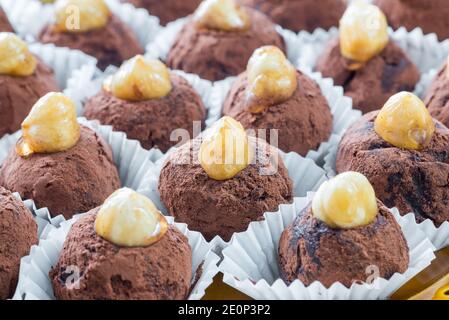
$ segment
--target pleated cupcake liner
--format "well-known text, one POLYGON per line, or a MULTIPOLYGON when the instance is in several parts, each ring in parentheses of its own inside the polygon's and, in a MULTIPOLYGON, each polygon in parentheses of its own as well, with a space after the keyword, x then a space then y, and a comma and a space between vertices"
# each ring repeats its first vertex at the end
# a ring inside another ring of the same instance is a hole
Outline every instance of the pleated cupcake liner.
MULTIPOLYGON (((73 73, 72 77, 68 81, 68 86, 64 92, 74 100, 77 106, 77 111, 80 116, 83 114, 84 104, 87 100, 101 91, 103 81, 106 77, 115 73, 119 68, 110 65, 103 73, 93 66, 86 66, 73 73)), ((202 79, 194 74, 186 73, 180 70, 173 70, 173 72, 187 80, 187 81, 200 97, 206 109, 207 113, 205 122, 207 126, 221 118, 221 111, 211 101, 211 97, 213 90, 212 82, 202 79)), ((160 157, 156 157, 151 160, 155 161, 160 157)))
MULTIPOLYGON (((335 86, 333 80, 329 78, 322 78, 320 73, 310 71, 310 70, 305 73, 319 85, 322 93, 328 102, 333 119, 332 133, 328 140, 321 143, 317 150, 309 150, 306 157, 311 159, 321 166, 324 162, 324 157, 328 152, 329 148, 333 146, 337 140, 337 136, 342 135, 350 125, 357 121, 361 116, 361 112, 352 108, 352 99, 348 97, 344 96, 343 88, 339 86, 335 86)), ((219 81, 215 82, 213 92, 211 96, 211 102, 214 110, 220 110, 220 115, 221 113, 224 102, 236 78, 237 77, 232 77, 219 81)))
MULTIPOLYGON (((279 155, 283 161, 293 183, 293 196, 297 197, 304 196, 310 191, 316 191, 321 184, 328 179, 324 170, 318 167, 313 160, 302 157, 295 153, 284 153, 280 150, 279 155)), ((176 152, 176 148, 172 148, 165 154, 156 161, 154 166, 148 171, 137 191, 151 199, 163 214, 168 216, 170 214, 161 199, 158 189, 160 172, 165 162, 172 152, 176 152)), ((229 242, 224 240, 218 235, 211 240, 215 253, 220 254, 223 249, 228 246, 229 242)))
POLYGON ((363 300, 386 299, 404 284, 429 265, 435 257, 434 252, 435 248, 416 223, 412 213, 402 217, 395 208, 390 210, 399 224, 408 244, 410 261, 408 269, 402 274, 396 273, 389 279, 377 278, 371 284, 365 283, 353 284, 349 289, 338 281, 328 288, 321 283, 317 281, 307 286, 297 279, 289 286, 281 279, 278 264, 278 250, 279 240, 283 231, 292 223, 297 216, 310 202, 310 193, 308 197, 295 198, 294 204, 280 206, 279 211, 265 214, 265 220, 251 223, 247 231, 235 235, 228 247, 224 249, 222 253, 224 257, 219 267, 220 271, 224 274, 224 282, 254 299, 263 300, 271 299, 292 300, 339 300, 346 299, 363 300))
MULTIPOLYGON (((402 27, 396 30, 389 28, 389 34, 391 39, 402 48, 419 69, 422 74, 440 66, 447 57, 449 53, 449 41, 439 42, 436 34, 424 34, 421 28, 417 28, 409 32, 402 27)), ((333 38, 338 37, 339 31, 335 26, 328 31, 322 29, 318 29, 311 33, 304 31, 298 32, 298 46, 300 47, 299 54, 296 64, 301 70, 308 71, 314 71, 318 59, 321 55, 328 44, 333 38)))
MULTIPOLYGON (((76 215, 72 219, 61 221, 59 228, 48 224, 45 236, 41 238, 39 245, 33 246, 29 255, 21 259, 21 262, 18 285, 15 293, 13 297, 14 300, 54 300, 55 298, 49 272, 57 263, 66 238, 72 226, 82 215, 76 215)), ((185 224, 179 223, 175 223, 171 217, 166 217, 170 224, 174 224, 188 239, 192 252, 192 277, 191 282, 193 287, 187 299, 192 300, 200 300, 205 294, 205 289, 212 284, 214 276, 218 273, 218 266, 219 258, 216 254, 212 252, 212 245, 206 241, 200 233, 189 230, 185 224)))
POLYGON ((438 69, 434 68, 425 73, 421 76, 420 80, 416 86, 415 89, 414 94, 421 98, 423 101, 432 82, 437 75, 438 73, 438 69))
MULTIPOLYGON (((437 249, 441 249, 449 246, 449 221, 444 222, 443 224, 438 227, 436 227, 433 221, 427 218, 426 220, 418 224, 418 226, 421 230, 437 249)), ((329 149, 328 153, 325 157, 325 163, 323 167, 329 177, 334 177, 337 173, 336 166, 336 162, 338 150, 338 146, 341 139, 339 136, 336 145, 329 149)))
MULTIPOLYGON (((146 55, 152 58, 156 58, 166 62, 169 52, 175 41, 178 34, 191 17, 184 17, 171 22, 161 29, 159 33, 152 42, 147 45, 146 50, 146 55)), ((299 56, 299 49, 297 41, 297 35, 292 31, 283 28, 276 24, 276 31, 281 35, 284 40, 288 59, 292 62, 295 62, 299 56)))
POLYGON ((97 63, 97 59, 78 50, 74 50, 63 47, 57 47, 52 44, 33 43, 29 45, 30 51, 38 57, 48 66, 53 70, 56 79, 61 90, 65 89, 67 87, 69 79, 80 70, 84 68, 95 68, 97 63))
POLYGON ((64 219, 62 216, 60 216, 53 218, 50 215, 47 208, 38 208, 32 199, 25 200, 24 201, 18 193, 13 193, 14 197, 25 205, 25 206, 29 211, 37 225, 37 233, 38 239, 45 238, 47 235, 49 229, 49 226, 58 227, 64 219))
MULTIPOLYGON (((124 133, 113 131, 111 126, 105 126, 101 125, 96 121, 90 121, 83 118, 78 118, 79 123, 90 128, 99 134, 110 146, 112 150, 114 162, 118 170, 122 186, 125 186, 135 190, 139 187, 138 186, 144 183, 143 179, 147 176, 146 173, 152 169, 154 165, 149 156, 149 152, 141 147, 139 142, 135 140, 129 140, 124 133)), ((11 135, 5 135, 0 141, 0 166, 10 152, 15 146, 17 141, 21 136, 21 130, 11 135)), ((59 212, 52 212, 55 217, 59 212)), ((73 214, 80 213, 75 211, 73 214)), ((10 190, 14 192, 16 190, 10 190)))
POLYGON ((47 208, 38 208, 34 202, 34 201, 30 199, 24 200, 21 197, 17 192, 13 193, 14 197, 20 201, 25 205, 32 215, 37 224, 38 228, 38 237, 39 239, 46 236, 48 230, 47 226, 51 225, 57 228, 64 219, 62 216, 54 217, 53 219, 49 213, 47 208))
MULTIPOLYGON (((35 41, 38 37, 42 29, 49 23, 54 21, 54 4, 44 4, 37 0, 0 0, 0 1, 17 33, 21 36, 30 41, 35 41)), ((136 35, 140 43, 143 48, 154 39, 161 29, 158 18, 149 14, 146 10, 136 8, 130 4, 126 3, 122 3, 117 0, 105 0, 112 13, 119 17, 123 22, 131 28, 136 35)))

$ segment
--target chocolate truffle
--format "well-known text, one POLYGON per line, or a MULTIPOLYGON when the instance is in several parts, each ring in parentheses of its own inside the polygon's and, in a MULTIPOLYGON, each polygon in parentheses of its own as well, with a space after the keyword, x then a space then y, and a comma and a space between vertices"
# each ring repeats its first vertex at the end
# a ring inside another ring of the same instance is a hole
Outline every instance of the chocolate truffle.
POLYGON ((160 20, 161 24, 164 25, 179 18, 184 17, 194 12, 202 0, 166 0, 162 1, 158 0, 120 0, 123 2, 128 2, 134 5, 135 7, 147 9, 151 15, 157 16, 160 20))
POLYGON ((98 59, 98 67, 103 70, 110 65, 118 66, 124 61, 132 57, 137 54, 143 53, 143 50, 136 36, 131 29, 126 25, 116 16, 111 14, 107 23, 104 27, 84 32, 68 32, 60 31, 53 25, 47 25, 41 32, 39 36, 40 42, 47 43, 52 43, 61 47, 68 47, 72 49, 77 49, 95 57, 98 59))
POLYGON ((190 290, 190 282, 192 274, 192 253, 187 238, 172 225, 159 241, 147 247, 126 247, 118 246, 102 238, 96 233, 94 225, 96 216, 99 208, 92 210, 75 222, 67 237, 58 262, 50 272, 50 276, 53 286, 55 297, 64 300, 179 300, 187 298, 190 290), (73 267, 78 268, 80 277, 79 282, 79 288, 70 288, 69 277, 73 275, 73 267))
MULTIPOLYGON (((293 151, 305 156, 309 150, 317 149, 322 142, 328 140, 332 130, 332 116, 329 106, 318 85, 311 79, 299 71, 297 71, 297 88, 289 99, 285 101, 268 107, 261 113, 251 113, 246 106, 246 88, 248 87, 247 72, 241 74, 234 83, 223 105, 223 114, 230 116, 241 122, 245 129, 262 129, 267 130, 278 129, 278 147, 285 152, 293 151)), ((267 131, 267 141, 270 141, 270 135, 267 131)))
POLYGON ((412 150, 395 147, 380 137, 374 129, 374 122, 379 111, 375 111, 365 115, 357 122, 351 126, 341 140, 336 161, 336 168, 339 173, 347 171, 356 171, 365 175, 374 187, 377 197, 388 207, 397 207, 402 214, 413 212, 418 223, 430 218, 438 226, 449 219, 449 213, 447 209, 449 205, 449 190, 448 186, 449 166, 449 129, 439 122, 435 121, 436 127, 430 143, 424 148, 420 150, 412 150))
POLYGON ((338 22, 346 7, 346 0, 323 0, 319 1, 313 0, 239 0, 240 3, 254 8, 262 12, 267 15, 276 23, 287 29, 297 32, 303 30, 311 32, 318 28, 322 28, 326 30, 338 25, 338 22))
POLYGON ((284 42, 281 36, 276 30, 275 25, 263 14, 249 8, 241 8, 248 14, 250 26, 247 30, 241 31, 226 31, 204 28, 198 28, 192 19, 184 26, 178 35, 168 55, 167 64, 171 69, 179 69, 189 73, 198 74, 201 78, 213 81, 221 80, 230 76, 236 76, 245 70, 248 61, 255 49, 265 45, 274 45, 284 50, 284 42))
POLYGON ((0 137, 7 133, 12 133, 20 129, 20 125, 36 102, 44 95, 49 92, 55 91, 59 91, 59 87, 57 83, 52 70, 37 58, 37 65, 33 74, 29 76, 13 76, 0 73, 0 137))
POLYGON ((100 205, 115 190, 120 187, 120 181, 117 169, 114 164, 111 148, 97 133, 87 127, 81 126, 81 133, 79 141, 71 148, 65 151, 53 153, 35 153, 27 157, 22 157, 13 148, 0 169, 0 185, 10 190, 17 192, 24 198, 33 199, 38 207, 48 207, 52 215, 62 214, 66 218, 71 218, 73 214, 86 212, 100 205))
POLYGON ((341 54, 339 37, 331 41, 317 61, 316 70, 322 73, 323 77, 329 77, 334 79, 335 84, 343 87, 345 94, 353 99, 354 107, 365 113, 375 110, 380 109, 390 96, 401 91, 413 91, 420 78, 419 70, 407 56, 405 52, 396 44, 391 39, 382 52, 371 59, 358 70, 351 70, 351 61, 347 59, 341 54))
POLYGON ((14 32, 14 31, 10 23, 6 14, 0 4, 0 32, 14 32))
POLYGON ((440 40, 443 40, 449 37, 449 22, 447 18, 449 14, 449 7, 446 0, 434 0, 430 1, 414 0, 374 0, 374 4, 380 7, 386 14, 390 25, 395 29, 403 27, 410 31, 417 27, 423 28, 424 33, 436 33, 440 40))
POLYGON ((190 137, 193 137, 193 121, 197 121, 204 122, 206 111, 201 98, 184 78, 174 73, 170 73, 170 79, 172 84, 172 88, 168 95, 162 98, 139 101, 129 101, 118 98, 110 92, 104 90, 88 100, 85 105, 84 115, 90 119, 97 119, 103 124, 112 125, 115 130, 125 132, 130 139, 135 139, 141 142, 142 146, 147 149, 155 147, 165 152, 179 141, 170 141, 170 135, 176 129, 186 129, 189 133, 190 137))
POLYGON ((445 63, 438 73, 433 81, 429 87, 425 97, 424 102, 428 109, 431 115, 436 119, 440 121, 447 127, 449 127, 449 81, 447 69, 447 63, 445 63))
POLYGON ((16 288, 19 274, 20 259, 24 256, 28 255, 30 250, 31 246, 38 243, 37 225, 33 218, 31 213, 20 200, 16 199, 11 193, 0 186, 0 300, 11 298, 16 288))
POLYGON ((394 217, 382 203, 378 201, 379 211, 374 221, 369 225, 348 229, 331 228, 325 223, 314 217, 310 205, 303 210, 289 227, 282 233, 279 244, 279 264, 281 277, 288 285, 297 279, 307 286, 318 280, 328 289, 334 283, 339 282, 349 288, 354 282, 366 282, 369 275, 367 271, 370 266, 378 267, 380 277, 388 279, 396 272, 402 273, 407 270, 409 262, 408 246, 400 228, 394 217))
POLYGON ((197 138, 183 145, 172 154, 163 166, 160 174, 158 190, 162 201, 167 208, 169 213, 175 217, 177 221, 187 223, 192 230, 200 231, 208 241, 218 235, 226 241, 230 240, 233 233, 245 231, 251 221, 262 219, 265 212, 276 211, 279 205, 292 202, 292 183, 288 175, 288 171, 280 158, 277 163, 278 167, 272 174, 263 174, 263 170, 270 172, 278 155, 276 149, 261 140, 257 140, 255 153, 257 156, 255 161, 230 179, 220 181, 210 178, 204 169, 197 161, 201 142, 201 138, 197 138))

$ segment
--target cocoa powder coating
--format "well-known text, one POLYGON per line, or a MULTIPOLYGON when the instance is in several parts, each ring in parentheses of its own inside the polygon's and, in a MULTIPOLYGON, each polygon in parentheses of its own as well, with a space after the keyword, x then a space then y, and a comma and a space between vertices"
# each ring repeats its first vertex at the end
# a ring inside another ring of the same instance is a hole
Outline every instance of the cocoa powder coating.
POLYGON ((244 31, 230 32, 197 28, 194 22, 190 19, 177 36, 176 40, 171 48, 167 58, 167 65, 172 69, 179 69, 189 73, 198 74, 201 78, 213 81, 221 80, 230 76, 236 76, 245 70, 249 59, 255 50, 260 47, 266 45, 274 45, 285 51, 284 42, 271 20, 261 13, 249 8, 245 8, 251 22, 250 28, 244 31))
POLYGON ((16 289, 19 273, 20 259, 24 256, 28 255, 30 250, 31 246, 38 243, 38 230, 37 225, 31 213, 22 202, 14 197, 13 194, 0 186, 0 300, 7 299, 12 297, 16 289))
POLYGON ((297 74, 298 86, 292 97, 284 102, 269 106, 262 113, 251 113, 248 109, 246 101, 246 91, 248 84, 246 72, 240 75, 234 83, 223 105, 223 114, 232 117, 243 125, 245 129, 263 129, 266 134, 267 142, 271 139, 270 130, 274 129, 278 131, 278 147, 282 150, 286 152, 294 151, 304 156, 311 150, 317 149, 321 143, 328 140, 331 134, 332 128, 332 116, 329 105, 317 84, 311 79, 298 70, 297 74))
POLYGON ((107 25, 101 28, 81 33, 62 32, 56 31, 53 25, 47 25, 41 32, 39 36, 39 41, 43 43, 52 43, 57 46, 80 50, 98 59, 98 67, 104 71, 109 65, 120 66, 124 61, 144 52, 144 51, 132 29, 125 24, 115 15, 111 15, 107 25))
POLYGON ((338 281, 349 288, 353 283, 367 282, 368 278, 372 273, 370 267, 377 267, 381 278, 389 279, 395 272, 402 273, 407 270, 409 262, 409 251, 407 243, 401 230, 393 215, 382 203, 378 201, 379 212, 375 220, 370 225, 349 229, 333 229, 313 216, 312 210, 310 205, 303 210, 289 227, 283 231, 279 244, 279 266, 282 279, 288 284, 298 279, 306 286, 318 281, 328 288, 338 281))
POLYGON ((265 212, 277 210, 280 204, 292 203, 292 183, 282 159, 277 157, 277 150, 259 139, 257 145, 257 161, 247 167, 232 178, 224 181, 218 181, 210 178, 198 162, 198 152, 201 142, 200 137, 183 145, 172 154, 163 166, 160 174, 158 190, 162 201, 176 221, 187 223, 190 229, 201 232, 208 241, 218 235, 228 242, 234 232, 245 231, 251 221, 262 219, 265 212), (277 170, 272 170, 277 162, 277 170))
POLYGON ((63 300, 177 300, 186 299, 189 293, 192 274, 192 252, 187 238, 172 225, 164 236, 157 242, 147 247, 124 247, 118 246, 102 238, 95 232, 94 223, 99 207, 89 212, 74 223, 66 239, 57 264, 53 267, 49 274, 53 287, 55 298, 63 300), (74 276, 74 269, 79 277, 79 287, 73 286, 70 276, 74 276))
POLYGON ((13 133, 21 128, 21 124, 37 101, 43 96, 49 92, 59 92, 60 90, 53 73, 53 71, 38 59, 37 65, 36 69, 32 75, 23 77, 19 76, 12 76, 0 74, 0 137, 7 133, 13 133))
POLYGON ((26 158, 19 156, 13 147, 0 169, 0 184, 9 190, 17 192, 25 199, 33 199, 38 207, 47 207, 53 216, 61 214, 68 220, 75 214, 86 212, 102 204, 107 197, 120 187, 120 181, 118 171, 113 160, 111 147, 94 131, 81 125, 81 137, 77 144, 70 149, 62 152, 46 154, 34 154, 26 158))
POLYGON ((363 113, 367 113, 371 111, 381 109, 387 100, 393 95, 401 91, 413 91, 420 78, 420 74, 417 68, 402 49, 391 40, 386 47, 381 53, 370 60, 360 69, 353 71, 349 70, 350 61, 342 56, 338 37, 331 41, 317 61, 316 70, 324 76, 334 79, 335 84, 343 87, 345 94, 353 99, 353 104, 355 108, 360 109, 363 113))
POLYGON ((439 122, 435 120, 436 130, 428 146, 420 150, 408 150, 395 147, 382 139, 374 130, 374 122, 378 111, 367 114, 357 122, 351 126, 343 137, 340 143, 336 161, 337 172, 354 171, 364 174, 374 187, 377 197, 388 207, 397 207, 402 215, 413 212, 418 223, 430 218, 438 226, 449 219, 449 129, 439 122))
POLYGON ((88 100, 85 105, 84 114, 88 119, 97 119, 103 124, 113 126, 114 130, 125 132, 129 138, 138 140, 145 149, 158 148, 165 152, 180 141, 171 141, 171 136, 172 132, 178 129, 186 129, 190 137, 194 138, 193 125, 194 120, 200 122, 200 125, 204 123, 206 115, 206 110, 201 98, 185 79, 178 75, 171 73, 172 91, 165 97, 161 98, 135 102, 123 100, 104 90, 103 90, 88 100))

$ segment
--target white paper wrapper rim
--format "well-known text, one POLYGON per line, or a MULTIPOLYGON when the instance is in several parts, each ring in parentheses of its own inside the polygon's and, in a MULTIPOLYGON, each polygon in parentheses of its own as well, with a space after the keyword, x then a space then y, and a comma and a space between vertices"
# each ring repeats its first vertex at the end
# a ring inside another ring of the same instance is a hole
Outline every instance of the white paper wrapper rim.
POLYGON ((293 220, 301 209, 305 207, 310 201, 306 198, 296 198, 294 204, 282 206, 277 213, 266 213, 266 220, 258 222, 252 222, 246 232, 235 235, 231 243, 222 253, 224 258, 219 267, 224 276, 224 282, 255 299, 291 299, 300 300, 355 299, 359 300, 372 299, 384 299, 389 297, 393 292, 419 272, 429 265, 434 258, 434 247, 419 228, 416 223, 413 214, 401 217, 396 209, 391 210, 404 233, 410 249, 410 267, 404 274, 394 274, 389 280, 379 279, 377 289, 369 288, 362 284, 354 284, 351 288, 347 288, 340 283, 336 283, 327 289, 320 282, 315 282, 306 288, 298 279, 288 286, 280 279, 277 264, 277 248, 279 239, 282 232, 293 220))
MULTIPOLYGON (((29 256, 22 258, 18 286, 13 298, 15 300, 51 300, 55 299, 50 279, 48 274, 51 269, 57 262, 66 237, 73 223, 81 216, 79 214, 70 220, 61 222, 60 228, 50 227, 45 238, 42 238, 39 245, 33 247, 29 256)), ((193 268, 192 277, 192 282, 195 280, 197 268, 201 266, 202 270, 199 278, 187 299, 190 300, 199 300, 204 296, 206 288, 213 282, 213 278, 218 272, 218 267, 219 257, 211 251, 211 244, 207 242, 198 232, 190 231, 185 224, 174 223, 173 219, 169 217, 168 221, 173 224, 188 238, 192 251, 192 264, 193 268)))
POLYGON ((95 67, 97 63, 97 59, 78 50, 74 50, 62 47, 57 47, 52 44, 33 43, 29 44, 29 48, 32 53, 36 55, 48 66, 53 70, 56 79, 59 85, 61 90, 66 88, 69 79, 73 73, 85 66, 95 67))

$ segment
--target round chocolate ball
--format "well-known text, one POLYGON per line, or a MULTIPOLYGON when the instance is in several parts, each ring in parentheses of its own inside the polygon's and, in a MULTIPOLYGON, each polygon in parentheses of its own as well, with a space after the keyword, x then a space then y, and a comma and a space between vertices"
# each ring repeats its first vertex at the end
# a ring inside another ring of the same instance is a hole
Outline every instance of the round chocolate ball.
POLYGON ((267 142, 272 138, 269 130, 273 129, 278 130, 278 148, 286 152, 294 151, 304 156, 311 150, 317 149, 321 143, 328 140, 331 134, 332 128, 332 115, 328 104, 318 85, 311 79, 299 71, 297 73, 297 88, 291 97, 286 101, 267 107, 262 113, 253 113, 248 110, 246 102, 246 91, 248 84, 246 72, 240 75, 234 83, 224 103, 223 110, 223 114, 232 117, 243 125, 245 129, 261 129, 266 132, 267 142))
POLYGON ((167 64, 171 69, 179 69, 189 73, 198 74, 201 78, 213 81, 221 80, 230 76, 236 76, 245 70, 249 59, 255 50, 260 47, 266 45, 274 45, 284 50, 284 42, 281 36, 276 30, 275 26, 268 17, 261 13, 249 8, 244 8, 248 15, 250 20, 250 27, 244 31, 231 32, 201 28, 197 27, 195 22, 191 19, 187 23, 182 29, 178 35, 168 55, 167 64))
POLYGON ((38 243, 37 225, 30 212, 22 202, 14 197, 13 194, 0 186, 0 300, 11 298, 13 295, 17 285, 21 258, 29 254, 31 246, 38 243))
POLYGON ((61 32, 55 29, 54 25, 47 25, 41 32, 39 36, 39 41, 43 43, 52 43, 57 46, 80 50, 98 59, 98 67, 103 70, 110 65, 119 66, 125 61, 144 51, 132 29, 126 25, 115 15, 111 15, 108 22, 104 27, 81 33, 71 32, 61 32))
POLYGON ((251 221, 261 219, 264 213, 270 211, 276 211, 280 204, 291 203, 293 194, 291 181, 286 168, 281 159, 277 159, 278 151, 261 140, 257 140, 255 152, 256 160, 232 178, 220 181, 210 178, 197 160, 202 139, 198 138, 185 144, 171 154, 161 170, 158 189, 162 201, 167 208, 169 213, 175 217, 177 221, 187 223, 190 229, 201 232, 208 241, 218 235, 226 241, 230 239, 233 233, 245 231, 251 221))
POLYGON ((195 121, 203 124, 205 120, 206 110, 200 96, 188 82, 181 76, 171 73, 170 77, 172 85, 172 89, 168 95, 162 98, 139 101, 127 101, 116 97, 111 93, 104 90, 88 100, 85 105, 84 114, 88 119, 97 119, 103 124, 113 126, 114 130, 125 132, 129 138, 138 140, 145 149, 158 148, 165 153, 171 147, 178 143, 178 141, 171 141, 171 133, 178 129, 185 129, 189 133, 189 137, 193 137, 194 132, 193 127, 195 121))
POLYGON ((74 223, 66 239, 57 264, 50 272, 55 298, 63 300, 182 300, 187 298, 190 291, 192 272, 192 252, 187 238, 172 225, 161 239, 152 245, 145 247, 124 247, 118 246, 100 237, 95 231, 95 220, 99 207, 89 212, 74 223))
POLYGON ((111 148, 96 132, 81 125, 81 137, 75 146, 65 151, 45 154, 36 153, 26 157, 21 157, 13 147, 0 170, 0 185, 19 193, 24 199, 33 199, 38 207, 47 207, 53 216, 61 214, 67 219, 71 218, 74 214, 86 212, 102 204, 107 197, 120 187, 119 175, 113 159, 111 148))
POLYGON ((353 62, 342 56, 340 48, 340 42, 338 37, 331 41, 319 58, 316 66, 316 70, 322 73, 323 77, 328 77, 333 79, 336 85, 342 86, 346 95, 352 98, 354 107, 365 113, 375 110, 381 109, 386 101, 393 95, 401 91, 413 91, 420 78, 420 74, 418 69, 403 50, 391 40, 382 52, 364 64, 361 68, 354 70, 350 67, 353 62))
POLYGON ((389 279, 395 272, 402 273, 407 270, 409 262, 409 253, 408 246, 400 227, 392 214, 382 203, 378 201, 379 212, 375 220, 370 224, 366 226, 348 229, 333 229, 313 216, 311 206, 306 207, 289 227, 283 231, 279 244, 279 266, 282 279, 288 284, 298 279, 306 286, 318 281, 328 288, 338 281, 349 288, 353 283, 367 282, 369 277, 374 271, 378 271, 381 278, 389 279))
POLYGON ((339 19, 343 14, 347 5, 346 0, 322 0, 318 1, 314 0, 239 0, 240 3, 254 8, 262 12, 271 18, 276 23, 280 25, 284 28, 292 30, 296 32, 303 30, 311 32, 318 28, 327 30, 334 26, 338 26, 339 19))
POLYGON ((414 213, 418 223, 430 218, 438 226, 449 219, 449 190, 448 186, 449 168, 449 130, 442 124, 435 120, 436 129, 429 144, 421 150, 409 150, 395 147, 381 138, 374 130, 374 122, 379 111, 375 111, 367 114, 350 127, 340 142, 336 162, 336 168, 339 173, 347 171, 355 171, 364 174, 373 186, 378 198, 388 207, 397 207, 401 214, 414 213))
POLYGON ((22 121, 24 120, 34 105, 41 97, 50 92, 56 92, 60 91, 59 87, 54 76, 53 71, 38 59, 37 66, 33 74, 29 76, 13 76, 0 74, 0 137, 7 133, 13 133, 20 129, 22 121))
POLYGON ((133 4, 135 7, 147 9, 151 15, 157 16, 159 18, 162 25, 165 25, 170 22, 189 15, 194 12, 199 5, 203 0, 162 0, 120 0, 123 2, 127 2, 133 4))

